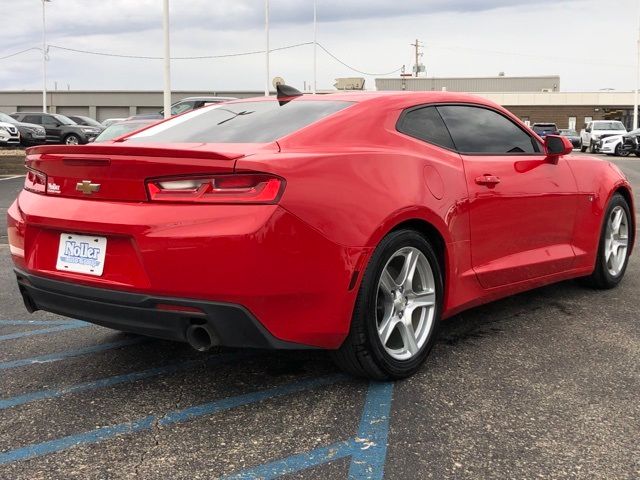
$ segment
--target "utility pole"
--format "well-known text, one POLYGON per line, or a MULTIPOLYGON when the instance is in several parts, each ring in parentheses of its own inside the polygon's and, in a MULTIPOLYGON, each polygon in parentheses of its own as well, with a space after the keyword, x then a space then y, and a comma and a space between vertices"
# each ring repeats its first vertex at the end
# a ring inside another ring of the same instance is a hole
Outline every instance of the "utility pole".
POLYGON ((264 93, 267 98, 270 94, 270 59, 269 30, 269 0, 265 0, 265 31, 266 53, 265 60, 266 66, 265 89, 264 93))
POLYGON ((313 25, 314 33, 313 31, 314 39, 313 66, 313 80, 312 93, 315 94, 317 93, 317 0, 314 0, 313 7, 313 25))
POLYGON ((47 111, 47 64, 46 66, 47 58, 46 35, 46 10, 45 5, 52 0, 42 0, 42 60, 43 78, 42 101, 42 108, 44 113, 48 112, 47 111))
POLYGON ((420 50, 423 46, 420 41, 416 38, 415 44, 409 44, 415 48, 415 77, 419 76, 420 67, 419 69, 420 63, 420 58, 421 54, 420 50))
POLYGON ((637 53, 636 74, 636 85, 634 97, 634 103, 633 131, 637 129, 639 125, 639 121, 638 117, 639 113, 639 100, 640 78, 640 10, 639 12, 639 23, 637 45, 637 53))
POLYGON ((170 61, 170 37, 169 30, 170 26, 169 21, 169 0, 163 0, 163 22, 164 44, 164 92, 163 96, 164 118, 167 119, 171 117, 171 84, 170 61))

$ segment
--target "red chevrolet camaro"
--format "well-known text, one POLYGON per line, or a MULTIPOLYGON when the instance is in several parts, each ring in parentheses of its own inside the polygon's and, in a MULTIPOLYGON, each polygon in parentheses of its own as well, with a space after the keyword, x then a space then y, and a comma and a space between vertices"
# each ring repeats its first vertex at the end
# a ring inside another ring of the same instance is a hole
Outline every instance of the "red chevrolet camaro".
POLYGON ((468 308, 535 287, 572 278, 583 278, 596 288, 614 288, 623 278, 634 242, 635 218, 630 184, 614 164, 592 157, 568 156, 572 146, 564 137, 548 136, 544 141, 506 110, 479 97, 445 92, 405 93, 381 92, 302 96, 282 88, 280 97, 240 100, 196 110, 107 143, 83 146, 44 146, 28 149, 26 186, 8 212, 9 241, 19 287, 29 311, 45 310, 123 331, 187 342, 201 351, 215 345, 282 349, 317 348, 330 350, 339 365, 353 374, 379 379, 400 378, 415 373, 433 346, 439 321, 468 308))

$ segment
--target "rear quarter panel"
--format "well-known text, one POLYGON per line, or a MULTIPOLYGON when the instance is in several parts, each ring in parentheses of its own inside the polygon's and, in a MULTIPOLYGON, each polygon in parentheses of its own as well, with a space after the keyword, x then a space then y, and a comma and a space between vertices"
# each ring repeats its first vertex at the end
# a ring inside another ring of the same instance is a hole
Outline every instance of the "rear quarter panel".
POLYGON ((597 255, 598 244, 607 206, 611 198, 617 190, 624 189, 628 193, 634 226, 632 230, 635 236, 635 208, 630 184, 620 169, 610 162, 595 157, 579 156, 571 156, 567 158, 575 178, 579 195, 577 215, 574 228, 574 244, 578 262, 577 267, 594 266, 597 255))
POLYGON ((355 108, 349 114, 302 132, 298 137, 281 141, 281 153, 268 156, 247 157, 237 161, 236 171, 253 170, 269 172, 282 176, 288 182, 280 206, 311 226, 334 243, 349 247, 365 247, 367 258, 359 262, 365 264, 373 250, 383 237, 402 222, 417 219, 427 222, 437 229, 446 244, 445 277, 462 279, 450 282, 444 305, 461 303, 458 298, 465 291, 464 280, 468 281, 474 295, 478 294, 477 281, 471 270, 469 237, 468 197, 462 161, 459 155, 396 132, 395 125, 403 107, 391 110, 372 109, 369 115, 355 108))

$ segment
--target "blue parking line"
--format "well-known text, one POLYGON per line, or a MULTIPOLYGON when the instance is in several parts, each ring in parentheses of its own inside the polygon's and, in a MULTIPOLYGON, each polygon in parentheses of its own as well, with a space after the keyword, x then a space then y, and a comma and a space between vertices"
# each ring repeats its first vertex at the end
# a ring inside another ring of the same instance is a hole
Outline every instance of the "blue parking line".
POLYGON ((124 434, 146 431, 150 430, 154 424, 165 426, 181 423, 200 417, 217 413, 234 408, 319 387, 333 384, 345 378, 343 375, 334 375, 325 377, 302 381, 265 390, 223 399, 184 409, 174 411, 162 416, 149 416, 130 422, 99 428, 85 432, 40 443, 34 444, 0 453, 0 465, 21 461, 61 451, 78 446, 93 444, 124 434))
POLYGON ((355 440, 356 444, 352 457, 349 473, 349 478, 376 480, 382 480, 384 473, 384 468, 386 457, 391 406, 393 395, 393 383, 381 383, 375 382, 370 385, 358 433, 355 440))
POLYGON ((0 362, 0 370, 5 370, 37 364, 49 363, 84 355, 102 352, 123 347, 142 343, 150 341, 150 338, 144 337, 136 337, 119 341, 95 345, 87 347, 48 354, 10 361, 0 362))
MULTIPOLYGON (((114 386, 119 384, 132 382, 161 375, 167 375, 190 369, 203 364, 203 359, 197 359, 174 363, 160 367, 153 368, 141 371, 118 375, 73 385, 58 389, 41 390, 0 400, 0 410, 18 406, 40 400, 55 398, 70 394, 114 386)), ((204 359, 207 365, 222 364, 241 359, 245 359, 251 354, 221 354, 223 355, 211 356, 204 359)))
POLYGON ((85 328, 92 326, 92 324, 83 322, 75 322, 68 324, 60 325, 48 328, 45 328, 23 332, 19 332, 11 334, 1 335, 0 337, 0 341, 10 340, 39 335, 76 329, 85 328))
POLYGON ((355 442, 351 439, 346 441, 336 443, 325 447, 321 447, 308 452, 295 455, 250 469, 223 477, 223 480, 252 480, 258 478, 262 480, 269 480, 277 478, 281 476, 294 473, 331 462, 339 459, 352 456, 355 442))
POLYGON ((80 321, 68 319, 70 320, 4 320, 0 319, 0 325, 13 326, 40 326, 53 325, 68 324, 77 323, 80 321))
POLYGON ((381 480, 384 475, 388 437, 389 420, 393 393, 393 383, 382 383, 372 382, 368 391, 357 436, 349 440, 318 448, 308 452, 295 455, 250 469, 226 476, 223 480, 246 480, 258 478, 266 480, 277 478, 283 475, 294 473, 331 462, 343 458, 351 456, 349 479, 381 480))

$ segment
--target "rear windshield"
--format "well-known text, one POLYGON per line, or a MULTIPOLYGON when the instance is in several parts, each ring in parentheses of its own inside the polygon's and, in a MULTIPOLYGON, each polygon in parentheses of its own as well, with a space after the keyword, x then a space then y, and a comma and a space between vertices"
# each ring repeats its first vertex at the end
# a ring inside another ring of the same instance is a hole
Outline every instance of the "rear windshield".
POLYGON ((554 124, 544 124, 540 125, 534 125, 532 129, 536 132, 549 131, 556 131, 557 129, 556 125, 554 124))
POLYGON ((621 122, 617 121, 612 121, 608 122, 594 122, 593 127, 594 130, 626 130, 624 126, 621 122))
POLYGON ((352 102, 336 101, 313 101, 293 100, 281 106, 278 101, 266 100, 267 101, 228 103, 206 107, 185 114, 134 135, 126 140, 127 142, 150 143, 268 143, 298 130, 310 124, 335 113, 349 106, 352 102))

